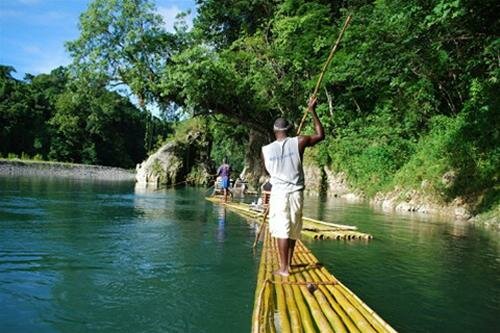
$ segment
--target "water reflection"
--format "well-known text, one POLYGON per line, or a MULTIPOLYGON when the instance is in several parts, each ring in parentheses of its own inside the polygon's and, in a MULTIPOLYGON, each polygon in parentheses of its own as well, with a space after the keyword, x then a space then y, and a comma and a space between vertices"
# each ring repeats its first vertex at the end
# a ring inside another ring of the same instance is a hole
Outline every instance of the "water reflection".
POLYGON ((218 209, 218 215, 217 224, 216 239, 219 243, 223 243, 226 237, 225 225, 226 221, 226 210, 225 206, 219 206, 218 209))

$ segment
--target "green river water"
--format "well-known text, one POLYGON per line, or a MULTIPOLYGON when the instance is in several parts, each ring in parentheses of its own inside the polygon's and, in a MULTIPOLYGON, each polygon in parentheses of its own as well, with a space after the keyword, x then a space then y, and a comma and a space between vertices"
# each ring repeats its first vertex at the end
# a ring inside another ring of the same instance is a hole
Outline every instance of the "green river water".
MULTIPOLYGON (((204 200, 205 189, 186 188, 155 191, 135 190, 132 183, 112 183, 54 179, 0 177, 0 332, 249 332, 259 258, 251 250, 256 229, 238 215, 204 200)), ((362 231, 372 233, 376 239, 370 242, 317 241, 305 243, 329 270, 396 329, 401 332, 500 332, 500 234, 465 223, 459 224, 428 218, 394 215, 378 212, 363 204, 355 205, 332 199, 306 198, 305 215, 331 222, 355 225, 362 231)))

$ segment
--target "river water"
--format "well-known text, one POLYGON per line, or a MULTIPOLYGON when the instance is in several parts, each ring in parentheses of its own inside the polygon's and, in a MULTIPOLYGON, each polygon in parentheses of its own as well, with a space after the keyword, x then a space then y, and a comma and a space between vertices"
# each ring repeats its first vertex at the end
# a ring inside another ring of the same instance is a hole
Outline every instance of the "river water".
MULTIPOLYGON (((251 251, 255 229, 240 216, 204 200, 205 189, 188 188, 149 191, 134 190, 134 184, 51 179, 0 178, 0 332, 250 332, 255 283, 259 259, 251 251)), ((325 266, 396 329, 402 332, 498 332, 500 327, 500 236, 496 233, 466 224, 454 224, 434 219, 398 216, 375 211, 365 205, 355 205, 336 200, 306 198, 305 215, 337 223, 357 225, 361 231, 372 233, 376 239, 370 242, 319 241, 306 243, 325 266)))

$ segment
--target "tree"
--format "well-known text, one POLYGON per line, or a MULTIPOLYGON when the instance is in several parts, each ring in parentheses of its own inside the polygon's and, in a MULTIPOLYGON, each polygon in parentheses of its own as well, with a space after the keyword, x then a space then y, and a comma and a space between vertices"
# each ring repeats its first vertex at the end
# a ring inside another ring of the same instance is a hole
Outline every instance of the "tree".
POLYGON ((139 105, 143 108, 146 103, 154 101, 161 102, 161 97, 157 90, 157 86, 159 74, 171 56, 171 48, 175 42, 171 35, 162 30, 162 17, 155 12, 154 4, 148 0, 94 0, 89 5, 88 10, 81 15, 79 28, 81 32, 79 38, 66 44, 68 50, 73 58, 73 67, 79 77, 85 77, 94 82, 100 82, 105 85, 115 86, 126 85, 139 101, 139 105))
POLYGON ((14 67, 1 65, 0 68, 0 122, 2 125, 0 135, 0 151, 3 155, 10 152, 19 153, 28 147, 25 140, 22 127, 18 125, 23 119, 29 119, 28 107, 24 97, 25 95, 23 83, 15 79, 11 73, 15 71, 14 67))
POLYGON ((53 159, 81 163, 128 167, 133 167, 145 157, 144 139, 146 121, 139 110, 126 98, 115 92, 110 92, 103 88, 85 86, 83 82, 75 82, 62 94, 58 98, 56 105, 56 111, 49 123, 52 136, 52 142, 49 156, 53 159))

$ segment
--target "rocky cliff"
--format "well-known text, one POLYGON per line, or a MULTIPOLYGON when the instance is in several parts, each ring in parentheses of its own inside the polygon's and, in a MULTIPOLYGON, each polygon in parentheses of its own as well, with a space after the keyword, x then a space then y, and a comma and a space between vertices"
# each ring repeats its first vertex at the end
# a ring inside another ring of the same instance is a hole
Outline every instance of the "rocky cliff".
MULTIPOLYGON (((402 213, 416 213, 440 215, 463 220, 472 218, 472 208, 465 198, 459 197, 448 203, 441 202, 425 191, 426 183, 427 182, 423 181, 420 190, 396 187, 392 191, 383 193, 379 192, 374 197, 369 200, 370 204, 385 211, 392 211, 402 213)), ((362 201, 366 199, 364 194, 350 185, 347 180, 346 174, 337 172, 326 167, 318 167, 309 163, 304 169, 306 184, 306 193, 310 195, 318 195, 322 194, 329 196, 343 198, 350 201, 362 201)), ((446 174, 443 177, 443 182, 449 181, 446 174)))
POLYGON ((203 131, 191 131, 184 137, 177 139, 172 139, 163 145, 145 161, 137 165, 136 170, 136 181, 139 186, 152 186, 157 187, 163 185, 175 185, 180 183, 189 182, 197 184, 207 184, 210 174, 213 174, 214 167, 209 157, 211 145, 211 141, 203 131))

